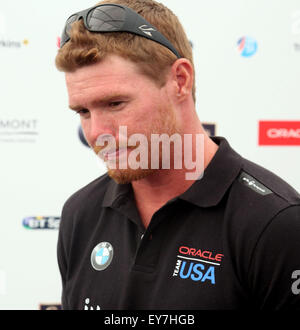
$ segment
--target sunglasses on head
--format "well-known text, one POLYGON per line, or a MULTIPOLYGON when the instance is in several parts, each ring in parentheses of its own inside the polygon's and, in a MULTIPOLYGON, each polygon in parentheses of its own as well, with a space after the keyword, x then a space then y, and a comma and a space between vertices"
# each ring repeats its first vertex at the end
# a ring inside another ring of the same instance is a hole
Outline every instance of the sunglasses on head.
POLYGON ((76 13, 70 16, 67 20, 61 37, 60 48, 62 48, 70 39, 69 31, 70 32, 72 23, 81 19, 82 18, 86 29, 91 32, 127 32, 135 34, 154 41, 164 46, 174 53, 179 58, 181 57, 177 51, 169 41, 152 25, 141 16, 130 8, 121 5, 113 4, 105 4, 101 5, 98 5, 76 13))

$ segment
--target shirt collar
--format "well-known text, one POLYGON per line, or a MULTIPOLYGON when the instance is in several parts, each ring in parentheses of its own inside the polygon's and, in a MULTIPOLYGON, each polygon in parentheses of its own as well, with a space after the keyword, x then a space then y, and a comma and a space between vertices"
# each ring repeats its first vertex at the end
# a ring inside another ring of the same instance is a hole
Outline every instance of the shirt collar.
POLYGON ((133 192, 131 184, 118 184, 112 179, 110 179, 109 183, 102 202, 102 206, 106 207, 110 207, 117 206, 120 204, 122 197, 127 196, 129 197, 133 192))
POLYGON ((185 192, 178 197, 201 207, 208 207, 217 205, 221 200, 239 173, 242 167, 242 157, 232 149, 226 139, 222 137, 212 137, 212 139, 219 147, 213 158, 204 171, 203 177, 199 180, 195 181, 193 185, 185 192))
MULTIPOLYGON (((232 149, 226 139, 222 137, 212 137, 212 140, 220 146, 205 170, 203 176, 200 180, 195 181, 193 185, 185 192, 177 197, 202 207, 208 207, 217 205, 240 172, 242 165, 242 157, 232 149)), ((113 180, 111 179, 102 202, 102 206, 117 208, 122 204, 126 203, 130 204, 134 201, 132 188, 131 184, 118 184, 113 180)))

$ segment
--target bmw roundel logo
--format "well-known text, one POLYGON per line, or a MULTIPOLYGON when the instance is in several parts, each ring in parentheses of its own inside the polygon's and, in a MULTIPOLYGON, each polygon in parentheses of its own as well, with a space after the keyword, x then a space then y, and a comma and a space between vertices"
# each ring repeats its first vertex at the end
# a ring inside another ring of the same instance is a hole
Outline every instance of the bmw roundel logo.
POLYGON ((93 268, 98 271, 101 271, 107 268, 110 264, 113 258, 113 249, 112 245, 108 242, 102 242, 95 246, 91 254, 91 263, 93 268))

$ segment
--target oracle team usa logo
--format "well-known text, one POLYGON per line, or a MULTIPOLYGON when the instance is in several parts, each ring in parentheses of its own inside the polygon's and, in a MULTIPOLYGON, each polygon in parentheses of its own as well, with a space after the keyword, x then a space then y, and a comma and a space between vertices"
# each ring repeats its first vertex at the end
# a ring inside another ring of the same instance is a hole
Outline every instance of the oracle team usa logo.
POLYGON ((98 271, 101 271, 107 268, 110 264, 113 258, 113 249, 112 245, 108 242, 102 242, 97 245, 96 245, 91 254, 91 264, 94 269, 98 271))
POLYGON ((224 255, 220 253, 213 253, 212 251, 206 250, 185 246, 179 246, 176 264, 173 272, 173 276, 182 279, 188 279, 198 283, 208 281, 214 286, 216 282, 215 276, 216 270, 221 264, 224 255))

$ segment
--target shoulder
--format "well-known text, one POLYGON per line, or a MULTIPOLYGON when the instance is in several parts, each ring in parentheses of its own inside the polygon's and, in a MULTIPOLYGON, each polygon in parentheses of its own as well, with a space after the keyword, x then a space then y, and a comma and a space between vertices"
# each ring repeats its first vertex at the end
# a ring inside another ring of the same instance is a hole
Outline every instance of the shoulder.
MULTIPOLYGON (((273 230, 269 230, 275 226, 278 232, 287 230, 290 232, 294 230, 300 234, 300 219, 299 215, 300 205, 300 196, 298 192, 280 177, 268 170, 246 159, 242 159, 242 163, 241 170, 233 182, 228 197, 228 201, 226 213, 226 220, 228 225, 237 249, 244 245, 244 251, 253 251, 258 242, 261 238, 268 237, 272 240, 273 230)), ((245 262, 250 260, 244 256, 245 262)), ((249 258, 251 254, 246 253, 249 258)))
POLYGON ((233 182, 230 195, 231 205, 236 209, 239 216, 243 215, 243 222, 246 226, 246 222, 248 219, 251 223, 255 222, 259 222, 260 226, 264 224, 283 210, 289 207, 300 205, 300 195, 294 188, 281 178, 265 168, 246 159, 242 159, 242 164, 240 173, 233 182))
POLYGON ((274 194, 274 201, 278 200, 284 201, 288 205, 300 205, 300 195, 294 188, 281 178, 272 172, 263 167, 248 160, 243 159, 243 163, 242 170, 238 179, 240 183, 251 189, 259 195, 262 196, 270 195, 274 194))
MULTIPOLYGON (((226 222, 228 226, 229 241, 228 246, 236 261, 238 276, 243 280, 247 281, 249 286, 257 293, 260 289, 263 293, 261 300, 265 299, 265 306, 273 306, 272 303, 278 303, 278 299, 267 298, 268 290, 276 283, 276 291, 280 287, 289 292, 287 285, 293 270, 300 266, 298 254, 300 247, 300 195, 294 188, 277 175, 257 164, 242 158, 241 170, 233 182, 228 197, 228 206, 226 212, 226 222), (279 279, 271 281, 275 269, 279 279)), ((291 296, 284 298, 287 305, 291 296)))

